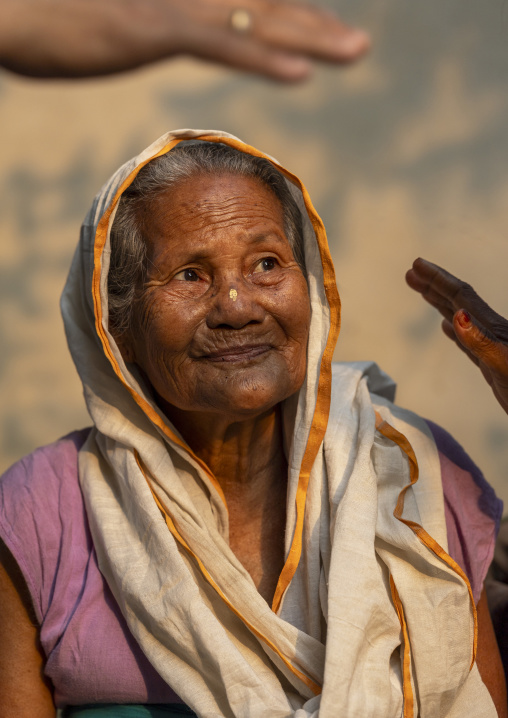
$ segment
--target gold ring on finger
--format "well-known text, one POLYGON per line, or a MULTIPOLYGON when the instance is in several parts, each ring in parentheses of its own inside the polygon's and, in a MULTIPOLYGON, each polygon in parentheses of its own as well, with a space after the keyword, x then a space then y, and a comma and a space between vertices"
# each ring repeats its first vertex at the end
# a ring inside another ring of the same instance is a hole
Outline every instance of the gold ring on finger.
POLYGON ((248 10, 244 8, 235 8, 230 15, 230 26, 233 31, 240 34, 248 34, 252 30, 253 20, 252 13, 248 10))

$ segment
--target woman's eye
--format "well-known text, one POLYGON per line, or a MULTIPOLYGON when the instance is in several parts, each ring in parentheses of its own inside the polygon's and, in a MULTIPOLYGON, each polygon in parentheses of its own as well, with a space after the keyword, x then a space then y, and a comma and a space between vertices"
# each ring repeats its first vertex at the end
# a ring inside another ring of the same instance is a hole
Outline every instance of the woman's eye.
POLYGON ((199 280, 199 276, 195 270, 191 269, 185 269, 180 272, 176 274, 174 278, 181 281, 189 281, 194 282, 199 280))
POLYGON ((276 267, 277 263, 276 259, 272 257, 266 257, 259 261, 254 270, 254 272, 266 272, 272 270, 276 267))

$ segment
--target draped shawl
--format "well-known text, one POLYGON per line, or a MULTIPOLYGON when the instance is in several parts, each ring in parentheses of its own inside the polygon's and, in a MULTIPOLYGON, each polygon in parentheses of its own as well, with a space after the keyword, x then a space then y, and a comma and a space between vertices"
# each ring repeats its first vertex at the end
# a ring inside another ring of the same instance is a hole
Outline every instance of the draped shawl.
POLYGON ((425 423, 417 416, 392 405, 393 384, 373 363, 331 364, 340 324, 340 303, 324 228, 301 181, 271 158, 224 132, 181 130, 163 135, 143 152, 120 168, 96 197, 82 227, 81 236, 61 302, 69 346, 81 380, 94 427, 79 455, 79 475, 92 535, 100 567, 137 642, 160 675, 199 716, 237 718, 363 718, 496 716, 495 708, 475 666, 476 614, 468 579, 448 554, 438 453, 425 423), (108 328, 107 280, 110 254, 109 236, 120 196, 146 163, 184 141, 197 139, 225 143, 241 151, 269 159, 282 172, 302 214, 311 312, 306 378, 301 390, 283 404, 288 477, 285 561, 271 607, 260 597, 252 580, 228 545, 228 509, 220 486, 208 467, 195 455, 156 404, 132 366, 126 365, 108 328))

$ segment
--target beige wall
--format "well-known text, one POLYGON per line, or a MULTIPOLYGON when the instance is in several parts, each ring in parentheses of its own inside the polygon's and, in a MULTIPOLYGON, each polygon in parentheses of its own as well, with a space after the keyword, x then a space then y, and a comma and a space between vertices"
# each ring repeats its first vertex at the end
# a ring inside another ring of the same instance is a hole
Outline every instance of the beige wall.
POLYGON ((187 126, 225 129, 271 153, 303 178, 327 226, 343 302, 343 329, 336 356, 341 359, 376 359, 399 383, 399 402, 446 426, 468 450, 504 499, 508 501, 508 422, 476 370, 441 333, 437 315, 405 287, 404 272, 419 254, 468 279, 502 313, 508 316, 508 58, 506 47, 508 12, 505 0, 428 0, 424 2, 354 0, 336 4, 346 17, 357 20, 372 31, 376 46, 367 62, 345 73, 322 68, 308 85, 288 89, 188 61, 167 63, 120 78, 75 83, 31 81, 0 75, 0 121, 2 129, 0 216, 0 464, 2 469, 34 447, 87 423, 80 386, 66 348, 57 304, 83 216, 95 191, 118 165, 168 129, 187 126))

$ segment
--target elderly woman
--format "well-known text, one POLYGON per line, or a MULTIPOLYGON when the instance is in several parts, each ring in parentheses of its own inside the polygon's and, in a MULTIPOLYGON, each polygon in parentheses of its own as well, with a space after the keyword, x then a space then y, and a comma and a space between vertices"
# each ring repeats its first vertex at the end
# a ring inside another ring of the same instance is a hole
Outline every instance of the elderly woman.
POLYGON ((394 384, 373 364, 331 365, 339 325, 340 304, 323 226, 299 180, 274 161, 225 133, 185 131, 167 134, 119 170, 97 197, 86 221, 61 303, 67 334, 94 426, 35 452, 3 475, 0 535, 4 544, 0 625, 0 704, 3 716, 46 718, 62 707, 66 716, 167 716, 185 714, 231 718, 385 718, 492 717, 506 714, 503 679, 482 591, 501 508, 480 473, 447 434, 392 404, 394 384))

